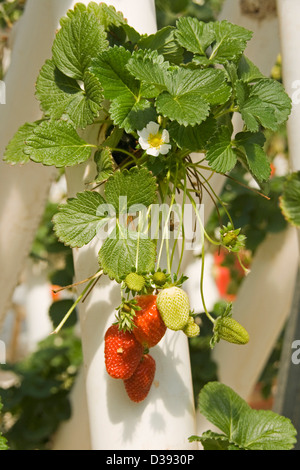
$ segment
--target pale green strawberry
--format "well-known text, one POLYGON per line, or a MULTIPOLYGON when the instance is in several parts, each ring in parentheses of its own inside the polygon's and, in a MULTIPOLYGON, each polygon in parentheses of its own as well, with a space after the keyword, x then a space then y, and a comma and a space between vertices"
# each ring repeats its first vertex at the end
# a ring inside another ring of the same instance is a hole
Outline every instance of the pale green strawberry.
POLYGON ((161 287, 166 283, 167 279, 167 277, 165 273, 160 271, 157 271, 153 276, 153 281, 155 285, 161 287))
POLYGON ((235 320, 229 316, 219 317, 216 321, 214 327, 214 331, 215 341, 217 342, 222 339, 228 342, 243 345, 249 343, 249 335, 246 329, 239 323, 235 320))
POLYGON ((145 279, 143 276, 136 273, 134 272, 132 272, 128 274, 125 279, 125 283, 128 288, 133 291, 140 292, 144 288, 145 284, 145 279))
POLYGON ((198 336, 200 333, 200 328, 198 324, 196 323, 195 322, 193 317, 191 316, 190 316, 186 325, 184 326, 183 331, 186 335, 186 336, 191 338, 192 337, 198 336))
POLYGON ((164 289, 160 291, 157 297, 157 307, 164 322, 166 326, 170 329, 175 331, 182 330, 187 323, 189 319, 189 315, 190 309, 189 299, 187 293, 180 288, 176 286, 172 286, 164 289))

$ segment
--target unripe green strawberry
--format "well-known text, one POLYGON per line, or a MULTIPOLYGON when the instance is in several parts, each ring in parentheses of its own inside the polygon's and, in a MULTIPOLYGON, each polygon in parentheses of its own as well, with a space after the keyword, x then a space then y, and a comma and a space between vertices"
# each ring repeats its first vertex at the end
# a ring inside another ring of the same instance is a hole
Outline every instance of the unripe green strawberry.
POLYGON ((134 272, 132 272, 127 275, 125 279, 125 283, 128 288, 133 291, 140 292, 144 288, 145 284, 145 278, 141 275, 138 274, 134 272))
POLYGON ((229 316, 225 316, 223 317, 219 317, 216 321, 214 326, 214 330, 215 340, 218 341, 222 339, 231 343, 242 345, 247 344, 249 340, 249 335, 245 328, 239 323, 235 320, 229 316))
POLYGON ((176 286, 172 286, 164 289, 158 294, 157 299, 157 307, 166 326, 170 329, 175 331, 182 330, 187 323, 189 319, 189 315, 190 309, 189 299, 187 293, 180 288, 176 286))
POLYGON ((184 326, 183 331, 186 335, 188 337, 194 337, 199 335, 200 333, 200 328, 198 324, 196 323, 195 322, 193 317, 191 315, 186 325, 184 326))
POLYGON ((160 287, 164 285, 166 282, 167 281, 167 277, 165 273, 160 271, 157 271, 153 276, 153 281, 155 285, 160 287))

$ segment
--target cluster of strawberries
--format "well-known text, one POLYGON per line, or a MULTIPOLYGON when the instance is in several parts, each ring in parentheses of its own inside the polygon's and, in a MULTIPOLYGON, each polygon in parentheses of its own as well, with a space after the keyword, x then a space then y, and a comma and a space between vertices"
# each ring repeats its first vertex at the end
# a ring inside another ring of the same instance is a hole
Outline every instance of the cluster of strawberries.
POLYGON ((121 330, 118 323, 109 327, 105 335, 105 359, 106 369, 109 375, 114 378, 123 380, 127 394, 132 401, 139 402, 145 399, 148 394, 154 379, 156 367, 155 361, 148 351, 159 342, 166 332, 166 327, 161 317, 156 305, 156 295, 149 294, 135 297, 136 304, 139 309, 136 309, 134 319, 133 317, 134 327, 130 330, 121 330))
MULTIPOLYGON (((133 299, 122 303, 119 309, 118 321, 109 327, 105 335, 105 350, 104 348, 106 370, 111 377, 123 380, 127 394, 131 400, 138 403, 145 399, 149 392, 155 376, 156 364, 154 359, 149 353, 149 349, 158 344, 165 334, 167 328, 176 331, 181 330, 189 337, 198 335, 200 331, 199 326, 194 322, 194 318, 190 311, 189 299, 186 293, 179 286, 167 284, 162 272, 158 277, 153 276, 157 286, 161 289, 158 294, 151 292, 135 295, 133 299)), ((145 287, 140 275, 134 274, 127 280, 133 281, 133 285, 136 290, 138 283, 142 281, 138 288, 140 292, 145 287)))

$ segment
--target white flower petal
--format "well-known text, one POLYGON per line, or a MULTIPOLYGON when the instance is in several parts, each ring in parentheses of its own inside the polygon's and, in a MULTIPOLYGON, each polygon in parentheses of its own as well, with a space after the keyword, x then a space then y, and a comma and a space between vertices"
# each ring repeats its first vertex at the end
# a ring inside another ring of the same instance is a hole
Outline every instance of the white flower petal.
POLYGON ((150 148, 146 150, 146 153, 149 155, 157 157, 159 154, 159 148, 151 147, 150 148))
POLYGON ((162 139, 164 143, 169 143, 169 133, 165 128, 162 133, 162 139))
POLYGON ((146 127, 148 134, 152 134, 154 135, 158 133, 159 131, 159 124, 155 122, 152 121, 148 123, 146 127))
POLYGON ((171 147, 171 145, 169 144, 163 144, 161 145, 159 150, 161 154, 165 155, 166 154, 170 151, 171 147))
POLYGON ((140 137, 139 142, 140 145, 142 149, 146 150, 147 149, 151 146, 150 145, 147 139, 145 140, 144 138, 140 137))
POLYGON ((148 139, 149 133, 146 128, 141 129, 143 130, 138 130, 137 132, 139 136, 140 137, 146 140, 148 139))

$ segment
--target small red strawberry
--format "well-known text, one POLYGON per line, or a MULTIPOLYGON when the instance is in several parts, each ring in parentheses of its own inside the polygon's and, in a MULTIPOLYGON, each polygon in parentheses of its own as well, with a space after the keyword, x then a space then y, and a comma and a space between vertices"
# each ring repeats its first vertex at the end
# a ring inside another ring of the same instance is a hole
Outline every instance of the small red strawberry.
POLYGON ((111 377, 118 379, 128 379, 133 374, 139 363, 142 357, 144 350, 143 346, 136 339, 132 332, 120 330, 118 324, 114 324, 106 330, 105 339, 105 346, 104 350, 106 370, 111 377))
POLYGON ((154 379, 156 367, 155 361, 151 355, 147 354, 142 357, 142 358, 137 368, 133 374, 130 378, 124 381, 125 388, 128 395, 130 399, 134 402, 138 403, 144 400, 147 396, 149 392, 154 379))
POLYGON ((138 341, 146 348, 150 348, 156 345, 163 337, 167 329, 156 306, 156 300, 157 296, 152 294, 147 295, 141 295, 136 297, 137 305, 140 309, 135 311, 135 315, 133 319, 133 322, 135 326, 132 331, 138 341))

